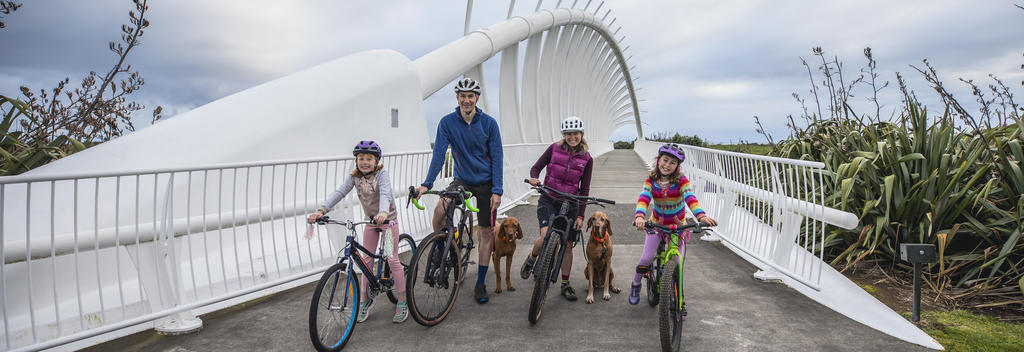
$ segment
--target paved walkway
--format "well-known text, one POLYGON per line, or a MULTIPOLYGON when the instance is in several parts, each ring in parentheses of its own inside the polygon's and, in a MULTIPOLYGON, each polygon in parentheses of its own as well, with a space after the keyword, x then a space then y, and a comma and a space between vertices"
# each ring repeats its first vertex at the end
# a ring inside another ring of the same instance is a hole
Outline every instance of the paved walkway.
MULTIPOLYGON (((400 326, 390 323, 393 307, 386 300, 377 306, 366 323, 357 325, 353 338, 346 347, 354 351, 450 351, 454 350, 541 351, 559 350, 582 351, 650 351, 659 349, 656 310, 643 302, 637 306, 629 306, 626 299, 628 284, 642 248, 642 234, 629 228, 636 195, 647 172, 632 150, 616 150, 596 159, 593 195, 613 199, 621 203, 605 209, 613 221, 615 253, 613 264, 617 277, 612 281, 624 290, 609 301, 598 300, 593 304, 583 303, 587 284, 583 277, 582 250, 578 248, 571 281, 582 299, 569 303, 551 289, 542 319, 537 325, 530 325, 526 318, 533 282, 513 277, 517 291, 491 295, 491 303, 479 305, 472 300, 472 279, 477 276, 471 268, 454 310, 444 322, 432 328, 421 327, 411 319, 400 326)), ((922 347, 904 342, 846 318, 781 284, 757 282, 750 275, 757 269, 720 244, 695 240, 688 246, 685 275, 689 316, 684 326, 684 345, 692 351, 928 351, 922 347)), ((145 332, 93 347, 91 351, 135 350, 176 352, 195 351, 283 351, 312 350, 307 329, 308 310, 313 284, 276 294, 257 303, 202 316, 206 328, 196 334, 180 336, 166 336, 145 332)), ((535 205, 514 207, 508 214, 520 218, 527 236, 520 242, 513 268, 518 269, 529 245, 537 236, 535 205)), ((495 276, 490 272, 486 283, 493 290, 495 276)))

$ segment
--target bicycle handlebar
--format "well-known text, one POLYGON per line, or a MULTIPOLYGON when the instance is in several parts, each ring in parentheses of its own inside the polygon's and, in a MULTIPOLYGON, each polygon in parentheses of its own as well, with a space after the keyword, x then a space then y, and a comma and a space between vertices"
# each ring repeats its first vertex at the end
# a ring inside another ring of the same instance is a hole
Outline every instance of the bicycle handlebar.
MULTIPOLYGON (((540 183, 539 185, 530 187, 532 188, 547 193, 549 196, 553 193, 563 197, 572 199, 578 202, 584 202, 588 204, 596 204, 602 206, 604 205, 600 203, 615 205, 616 201, 593 197, 573 195, 568 193, 563 192, 540 183)), ((529 183, 529 179, 524 179, 524 182, 529 183)))
MULTIPOLYGON (((474 207, 469 203, 469 199, 473 197, 472 191, 462 190, 461 188, 456 191, 437 191, 429 190, 423 193, 426 194, 432 194, 447 198, 456 198, 461 199, 466 208, 472 212, 479 212, 479 209, 474 207)), ((409 186, 409 200, 418 210, 426 210, 423 206, 418 203, 418 197, 414 197, 416 194, 416 188, 413 186, 409 186)))
MULTIPOLYGON (((348 227, 353 227, 358 225, 369 224, 378 225, 372 220, 367 220, 356 222, 352 222, 351 220, 347 220, 343 222, 331 219, 327 216, 322 216, 315 221, 317 225, 332 224, 340 225, 348 227)), ((391 220, 385 220, 382 225, 389 224, 391 220)))
POLYGON ((706 226, 699 221, 692 224, 688 224, 678 227, 675 225, 666 226, 657 224, 651 221, 647 221, 645 224, 645 229, 650 230, 659 230, 666 233, 681 233, 686 230, 694 227, 696 232, 702 232, 706 226))

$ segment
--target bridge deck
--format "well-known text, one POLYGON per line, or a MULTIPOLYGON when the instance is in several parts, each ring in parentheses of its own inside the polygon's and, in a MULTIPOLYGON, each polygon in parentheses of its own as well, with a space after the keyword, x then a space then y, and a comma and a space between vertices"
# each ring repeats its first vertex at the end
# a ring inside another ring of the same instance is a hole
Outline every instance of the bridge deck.
MULTIPOLYGON (((593 195, 616 199, 621 204, 605 209, 613 221, 615 253, 612 264, 618 276, 612 281, 624 291, 607 302, 599 299, 594 305, 583 302, 586 288, 583 272, 582 250, 578 249, 571 280, 581 300, 568 303, 551 290, 542 320, 532 327, 526 319, 532 282, 513 277, 517 291, 491 295, 491 303, 480 305, 472 301, 473 268, 467 275, 468 286, 461 290, 456 307, 446 321, 432 328, 425 328, 410 320, 400 325, 390 323, 393 306, 385 300, 377 305, 366 323, 358 325, 347 347, 351 350, 424 351, 457 350, 523 350, 527 351, 568 350, 658 350, 657 311, 644 303, 631 307, 626 300, 628 284, 636 261, 642 250, 642 234, 629 228, 635 197, 646 172, 644 166, 631 150, 616 150, 596 159, 593 195)), ((684 328, 684 343, 690 351, 851 351, 876 350, 925 351, 922 347, 905 342, 855 322, 809 299, 784 285, 757 282, 750 275, 757 269, 720 244, 694 240, 688 248, 685 276, 689 317, 684 328)), ((148 331, 93 347, 90 351, 131 350, 164 351, 287 350, 311 349, 307 328, 307 312, 314 285, 307 285, 280 293, 254 303, 202 316, 205 327, 201 332, 182 336, 164 336, 148 331)), ((520 218, 527 236, 520 243, 512 269, 517 272, 528 246, 537 236, 535 205, 514 207, 508 214, 520 218)), ((489 272, 487 282, 490 289, 494 288, 494 275, 489 272)))

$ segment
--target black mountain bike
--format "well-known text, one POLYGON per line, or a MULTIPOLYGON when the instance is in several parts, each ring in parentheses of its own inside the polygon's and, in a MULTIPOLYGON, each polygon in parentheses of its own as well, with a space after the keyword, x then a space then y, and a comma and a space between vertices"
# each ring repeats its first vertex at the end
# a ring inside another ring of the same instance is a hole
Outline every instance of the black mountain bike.
POLYGON ((615 204, 614 201, 599 198, 579 196, 562 192, 542 184, 541 185, 530 187, 554 199, 565 199, 557 213, 552 215, 537 263, 533 270, 535 283, 528 314, 528 319, 531 324, 536 324, 539 320, 543 311, 548 287, 558 279, 559 270, 566 250, 578 240, 572 228, 575 218, 574 214, 568 214, 570 201, 574 201, 578 204, 594 204, 604 207, 604 204, 615 204))
MULTIPOLYGON (((385 262, 390 253, 385 248, 386 236, 379 236, 378 254, 372 253, 355 240, 356 226, 373 223, 373 221, 353 222, 349 219, 342 223, 324 216, 315 221, 319 225, 331 224, 344 226, 349 232, 344 248, 340 251, 337 263, 326 270, 316 286, 309 310, 309 331, 313 346, 319 351, 340 351, 350 338, 354 329, 359 308, 360 288, 359 280, 354 270, 358 268, 367 279, 367 299, 370 303, 380 292, 386 292, 392 303, 397 303, 397 298, 392 291, 396 290, 389 265, 385 262), (361 252, 377 260, 376 270, 371 270, 356 251, 361 252)), ((400 234, 398 241, 399 249, 408 248, 408 251, 398 254, 408 280, 408 265, 416 249, 415 241, 409 234, 400 234)), ((376 231, 380 234, 383 230, 377 227, 376 231)))
MULTIPOLYGON (((406 293, 411 314, 415 321, 424 326, 433 326, 444 320, 453 307, 470 261, 469 255, 474 247, 472 220, 472 213, 480 211, 470 204, 468 200, 473 197, 472 193, 460 186, 451 191, 428 191, 423 194, 432 194, 450 200, 446 213, 444 227, 428 235, 422 239, 410 265, 406 293)), ((426 209, 413 196, 416 192, 414 187, 409 187, 410 201, 420 210, 426 209)))

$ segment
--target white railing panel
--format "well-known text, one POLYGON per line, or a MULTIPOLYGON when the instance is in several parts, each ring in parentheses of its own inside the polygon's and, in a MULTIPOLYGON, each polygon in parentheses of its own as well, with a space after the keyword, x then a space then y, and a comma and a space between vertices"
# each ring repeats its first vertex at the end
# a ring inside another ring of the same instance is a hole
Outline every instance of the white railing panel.
MULTIPOLYGON (((305 240, 305 215, 314 210, 354 167, 351 157, 226 165, 185 169, 49 177, 0 177, 0 238, 3 310, 2 350, 31 346, 45 347, 70 336, 89 336, 108 331, 144 316, 154 317, 200 302, 213 303, 248 293, 271 282, 287 282, 317 274, 334 261, 345 234, 327 234, 319 227, 313 240, 305 240)), ((430 222, 433 212, 405 208, 408 186, 421 184, 432 155, 430 151, 386 155, 382 160, 392 179, 402 231, 418 239, 431 231, 430 222)), ((548 143, 505 146, 505 210, 530 191, 518 180, 527 177, 533 163, 548 143)), ((362 217, 356 194, 350 194, 330 214, 342 218, 362 217)), ((448 163, 435 184, 439 189, 451 182, 452 166, 448 163)), ((425 197, 423 204, 433 209, 436 197, 425 197)))
MULTIPOLYGON (((823 165, 819 163, 720 151, 683 145, 687 158, 682 165, 683 172, 690 178, 696 195, 701 204, 721 224, 715 231, 723 240, 773 269, 758 276, 769 279, 785 275, 815 290, 821 290, 822 269, 828 265, 822 261, 826 225, 851 228, 857 225, 857 216, 824 206, 823 165)), ((651 167, 662 143, 640 140, 634 144, 635 152, 651 167)))

